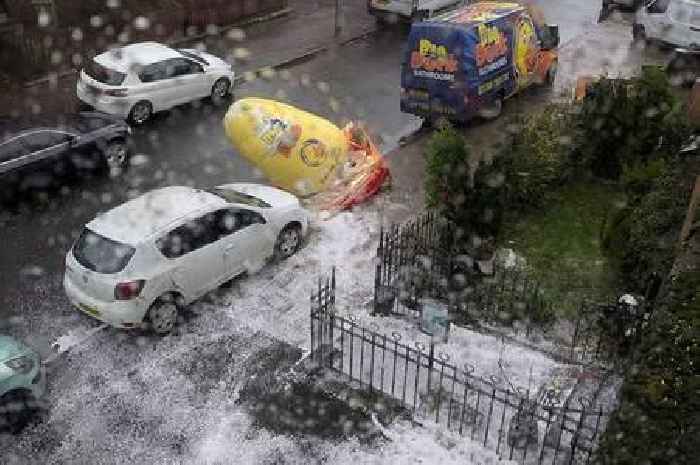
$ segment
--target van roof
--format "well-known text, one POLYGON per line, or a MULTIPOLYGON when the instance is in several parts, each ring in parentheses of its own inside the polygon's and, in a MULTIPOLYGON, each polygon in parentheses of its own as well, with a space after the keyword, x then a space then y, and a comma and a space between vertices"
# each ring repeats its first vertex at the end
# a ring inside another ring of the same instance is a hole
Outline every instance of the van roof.
POLYGON ((477 2, 432 18, 429 22, 444 22, 457 25, 470 26, 490 21, 510 15, 516 12, 526 11, 525 7, 519 3, 509 2, 477 2))

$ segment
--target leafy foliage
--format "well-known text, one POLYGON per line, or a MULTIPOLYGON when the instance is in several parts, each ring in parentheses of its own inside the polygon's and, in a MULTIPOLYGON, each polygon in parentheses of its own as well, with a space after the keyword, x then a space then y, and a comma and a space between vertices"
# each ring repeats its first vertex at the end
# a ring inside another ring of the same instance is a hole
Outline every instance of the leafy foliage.
POLYGON ((607 228, 604 236, 603 245, 608 254, 614 261, 629 289, 638 292, 643 292, 652 274, 656 273, 664 277, 669 271, 675 255, 675 248, 686 212, 691 187, 682 167, 668 168, 657 178, 649 182, 648 192, 632 201, 629 205, 615 213, 607 228))
POLYGON ((472 179, 469 161, 470 151, 463 138, 454 128, 446 126, 434 133, 429 142, 426 151, 426 203, 429 208, 433 208, 468 234, 477 237, 476 244, 465 244, 465 248, 475 245, 478 255, 483 253, 490 254, 491 250, 486 251, 482 250, 492 243, 500 228, 503 211, 503 181, 502 166, 498 163, 489 164, 482 161, 478 164, 472 179))
POLYGON ((516 210, 539 208, 544 205, 549 192, 559 186, 568 176, 568 154, 571 137, 567 132, 570 127, 570 116, 565 113, 561 107, 552 105, 542 112, 529 115, 522 119, 511 139, 510 143, 505 146, 499 155, 503 162, 506 179, 506 199, 508 207, 516 210))
POLYGON ((683 464, 697 463, 697 439, 700 434, 700 398, 697 394, 700 387, 700 376, 697 369, 700 364, 700 304, 698 297, 700 290, 700 275, 696 263, 692 270, 682 270, 674 277, 662 306, 657 311, 650 331, 643 339, 639 360, 635 364, 622 389, 622 402, 603 437, 600 456, 602 464, 627 465, 643 463, 654 464, 683 464))
POLYGON ((604 78, 593 84, 587 95, 577 118, 578 138, 573 160, 578 166, 589 170, 598 177, 617 180, 622 174, 625 167, 675 155, 690 135, 690 126, 682 106, 671 90, 666 74, 660 69, 647 67, 640 77, 623 81, 604 78))

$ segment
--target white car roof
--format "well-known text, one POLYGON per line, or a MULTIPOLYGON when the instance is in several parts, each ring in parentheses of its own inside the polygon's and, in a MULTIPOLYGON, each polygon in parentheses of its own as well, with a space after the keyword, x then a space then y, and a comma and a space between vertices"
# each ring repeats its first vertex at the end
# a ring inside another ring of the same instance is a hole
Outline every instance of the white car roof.
POLYGON ((132 245, 136 245, 155 234, 163 232, 174 222, 200 211, 210 210, 229 205, 224 199, 214 194, 194 188, 182 186, 170 186, 151 191, 122 204, 98 216, 87 224, 88 228, 97 233, 113 240, 132 245))
POLYGON ((175 50, 165 45, 155 42, 143 42, 126 45, 122 47, 113 49, 96 56, 94 59, 100 64, 111 69, 121 72, 128 72, 132 66, 136 64, 144 66, 172 58, 182 58, 181 54, 175 50))

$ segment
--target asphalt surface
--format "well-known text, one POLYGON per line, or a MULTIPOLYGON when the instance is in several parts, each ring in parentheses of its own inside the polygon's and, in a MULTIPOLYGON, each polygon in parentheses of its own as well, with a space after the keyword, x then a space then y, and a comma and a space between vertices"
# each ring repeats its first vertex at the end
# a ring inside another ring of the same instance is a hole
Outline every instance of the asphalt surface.
MULTIPOLYGON (((236 153, 225 138, 221 122, 227 107, 198 102, 161 114, 150 123, 134 131, 132 167, 119 177, 98 176, 66 182, 60 187, 43 193, 43 200, 28 199, 16 209, 0 211, 0 229, 3 239, 0 256, 0 332, 17 335, 49 357, 52 342, 75 327, 98 327, 95 323, 71 309, 62 291, 63 259, 82 226, 96 215, 140 193, 159 186, 185 184, 205 187, 233 181, 264 181, 256 170, 236 153)), ((202 410, 215 415, 216 406, 208 397, 224 398, 231 380, 220 378, 233 370, 246 371, 245 354, 235 361, 223 361, 212 354, 214 366, 201 369, 182 366, 194 357, 186 353, 253 353, 266 350, 275 343, 250 335, 224 318, 219 325, 212 315, 201 328, 196 318, 186 325, 185 333, 165 342, 146 336, 135 337, 115 331, 102 332, 77 351, 56 361, 54 381, 49 379, 50 398, 58 403, 50 424, 36 428, 13 453, 20 454, 42 445, 39 457, 57 463, 70 463, 73 446, 87 459, 92 442, 103 449, 105 459, 116 453, 123 459, 146 458, 148 463, 159 463, 159 454, 188 446, 187 439, 202 425, 190 418, 176 431, 159 429, 156 404, 167 401, 173 410, 168 412, 168 426, 177 423, 180 414, 202 416, 202 410), (135 451, 112 451, 116 444, 105 439, 111 432, 97 417, 102 411, 124 431, 157 431, 148 449, 137 432, 125 439, 135 451), (144 401, 136 405, 122 405, 127 411, 149 408, 136 414, 133 426, 114 405, 126 381, 130 395, 144 401), (151 397, 148 386, 156 383, 163 392, 151 397), (83 401, 85 407, 76 418, 71 417, 83 401), (221 365, 225 362, 231 365, 223 375, 221 365), (95 423, 107 430, 91 431, 95 423), (208 334, 215 327, 220 333, 208 334)), ((341 124, 358 119, 365 122, 387 153, 405 185, 421 173, 422 165, 402 156, 420 158, 420 151, 410 148, 424 143, 424 132, 412 137, 412 146, 398 151, 399 140, 419 128, 420 120, 399 112, 399 68, 406 28, 390 27, 343 46, 335 48, 282 71, 241 84, 235 90, 235 98, 254 96, 283 100, 341 124)), ((550 21, 560 23, 562 43, 573 43, 593 27, 599 8, 596 1, 559 0, 536 0, 545 7, 550 21)), ((504 131, 503 121, 486 124, 473 124, 464 129, 468 140, 479 148, 504 131)), ((527 110, 527 105, 547 100, 547 91, 534 91, 508 104, 506 115, 527 110)), ((404 186, 395 190, 409 197, 421 191, 404 186)), ((16 463, 29 463, 15 454, 16 463)), ((216 307, 216 294, 210 298, 216 307)))
MULTIPOLYGON (((131 196, 159 186, 178 184, 209 186, 232 181, 264 181, 252 166, 234 152, 224 135, 221 120, 228 106, 215 107, 207 102, 196 102, 159 115, 148 125, 135 131, 133 139, 133 164, 128 172, 113 180, 99 175, 92 179, 66 183, 59 189, 45 192, 46 202, 27 202, 18 212, 0 211, 0 226, 6 246, 1 250, 0 273, 3 277, 0 293, 0 315, 7 317, 21 313, 22 302, 30 297, 37 282, 61 273, 64 255, 83 225, 98 213, 122 202, 131 196)), ((407 28, 387 27, 366 38, 329 51, 281 73, 241 84, 235 91, 235 97, 258 96, 280 99, 326 117, 339 124, 356 119, 364 120, 387 150, 395 148, 400 137, 414 131, 419 125, 417 118, 399 112, 399 67, 407 28)), ((563 44, 584 33, 593 23, 599 11, 594 2, 537 0, 552 21, 560 24, 563 44)), ((65 299, 61 293, 52 297, 58 305, 66 305, 65 299)))

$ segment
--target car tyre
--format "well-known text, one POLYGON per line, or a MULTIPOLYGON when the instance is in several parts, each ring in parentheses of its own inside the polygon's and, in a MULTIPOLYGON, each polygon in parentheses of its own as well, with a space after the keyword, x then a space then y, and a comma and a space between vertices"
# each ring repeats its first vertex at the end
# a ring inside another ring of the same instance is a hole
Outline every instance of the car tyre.
POLYGON ((132 108, 129 114, 128 120, 132 124, 136 126, 142 125, 152 118, 153 114, 153 107, 151 103, 147 101, 138 101, 132 108))
POLYGON ((150 328, 157 336, 164 336, 171 333, 175 327, 177 323, 179 312, 176 302, 172 299, 161 298, 152 304, 148 311, 147 316, 150 328))
POLYGON ((503 107, 503 99, 500 97, 496 97, 492 102, 486 105, 481 107, 478 112, 478 115, 485 120, 495 120, 501 115, 503 107))
POLYGON ((119 172, 123 170, 127 167, 129 158, 129 149, 126 141, 119 139, 114 139, 108 143, 103 152, 104 162, 107 169, 111 172, 119 172))
POLYGON ((16 390, 8 393, 0 399, 0 430, 5 430, 15 434, 21 431, 30 421, 35 409, 32 405, 33 401, 32 395, 28 392, 21 390, 16 390))
POLYGON ((298 249, 301 244, 301 228, 297 225, 288 225, 279 234, 275 247, 275 252, 276 258, 283 260, 292 256, 298 249))
POLYGON ((218 104, 222 102, 230 95, 231 87, 231 83, 229 79, 225 78, 221 78, 216 81, 212 87, 211 92, 211 99, 213 103, 218 104))

